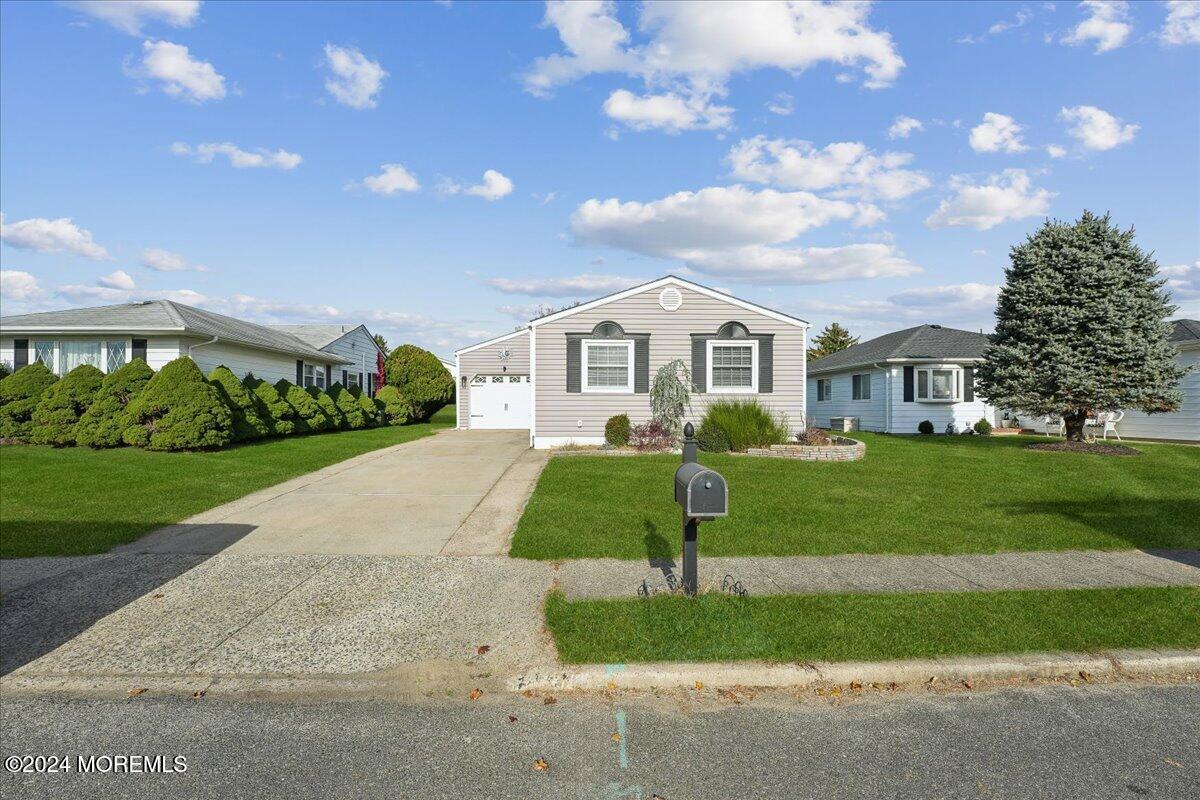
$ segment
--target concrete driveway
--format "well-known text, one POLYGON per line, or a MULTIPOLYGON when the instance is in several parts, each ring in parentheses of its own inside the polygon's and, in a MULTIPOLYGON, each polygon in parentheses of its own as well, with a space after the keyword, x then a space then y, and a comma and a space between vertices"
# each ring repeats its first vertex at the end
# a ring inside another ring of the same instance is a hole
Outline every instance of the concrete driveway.
POLYGON ((118 549, 127 553, 388 555, 505 555, 512 531, 546 461, 546 453, 528 449, 528 431, 446 431, 436 435, 360 456, 256 493, 183 521, 118 549))

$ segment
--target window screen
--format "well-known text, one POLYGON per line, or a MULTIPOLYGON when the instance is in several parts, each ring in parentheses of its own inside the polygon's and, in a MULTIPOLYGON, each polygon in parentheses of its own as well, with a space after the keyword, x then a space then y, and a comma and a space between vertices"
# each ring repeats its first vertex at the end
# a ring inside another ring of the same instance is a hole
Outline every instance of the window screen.
POLYGON ((748 345, 722 345, 712 346, 712 387, 717 388, 753 388, 753 348, 748 345))
POLYGON ((630 386, 630 365, 630 348, 624 344, 615 345, 601 344, 587 344, 587 387, 592 388, 626 388, 630 386))

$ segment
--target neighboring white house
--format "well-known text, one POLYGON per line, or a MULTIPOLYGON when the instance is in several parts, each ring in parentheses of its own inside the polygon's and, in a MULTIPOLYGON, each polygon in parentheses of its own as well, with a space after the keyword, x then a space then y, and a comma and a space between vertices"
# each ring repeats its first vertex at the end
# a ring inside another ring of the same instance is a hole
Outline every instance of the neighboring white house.
POLYGON ((614 415, 627 413, 635 425, 651 418, 649 388, 656 370, 678 358, 689 368, 695 386, 689 419, 698 422, 712 399, 753 399, 788 419, 793 431, 803 429, 806 412, 805 361, 808 322, 674 276, 669 276, 533 320, 528 327, 456 351, 459 428, 529 428, 532 447, 545 448, 571 443, 602 444, 605 422, 614 415))
POLYGON ((283 378, 304 386, 328 387, 331 374, 336 381, 340 370, 355 362, 335 352, 326 352, 289 333, 167 300, 158 300, 0 317, 0 360, 17 368, 41 361, 59 376, 82 364, 91 364, 107 374, 137 357, 156 370, 175 358, 189 355, 206 375, 219 364, 228 367, 240 378, 249 373, 273 383, 283 378))
POLYGON ((312 324, 296 325, 272 325, 274 329, 286 332, 324 352, 344 357, 350 362, 334 368, 332 380, 348 387, 359 386, 372 397, 377 389, 379 365, 383 353, 372 335, 365 325, 312 324))
POLYGON ((439 361, 451 374, 454 378, 457 385, 457 365, 454 359, 447 359, 437 356, 439 361))
POLYGON ((1116 427, 1121 437, 1191 441, 1200 441, 1200 321, 1187 319, 1173 320, 1173 330, 1169 340, 1180 350, 1175 360, 1191 369, 1181 380, 1180 385, 1183 395, 1183 401, 1179 411, 1163 414, 1149 414, 1139 411, 1126 411, 1116 427))
POLYGON ((984 418, 994 426, 996 419, 995 409, 974 392, 974 367, 981 359, 989 338, 981 333, 927 324, 890 333, 808 363, 809 425, 831 428, 834 420, 848 420, 862 430, 902 434, 917 433, 920 421, 929 420, 937 433, 943 433, 951 423, 958 432, 984 418))

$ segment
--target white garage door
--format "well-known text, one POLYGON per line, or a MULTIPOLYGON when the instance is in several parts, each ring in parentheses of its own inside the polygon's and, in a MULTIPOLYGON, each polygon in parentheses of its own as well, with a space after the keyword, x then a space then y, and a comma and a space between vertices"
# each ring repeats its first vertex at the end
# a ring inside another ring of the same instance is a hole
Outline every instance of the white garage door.
POLYGON ((528 376, 508 375, 480 375, 473 378, 469 391, 470 429, 528 429, 530 425, 530 385, 528 376))

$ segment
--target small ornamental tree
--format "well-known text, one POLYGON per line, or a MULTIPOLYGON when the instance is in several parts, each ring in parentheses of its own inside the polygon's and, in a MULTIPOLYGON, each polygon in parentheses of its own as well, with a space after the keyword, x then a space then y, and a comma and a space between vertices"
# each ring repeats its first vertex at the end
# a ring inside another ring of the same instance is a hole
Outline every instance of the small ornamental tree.
POLYGON ((119 447, 124 444, 122 434, 128 423, 126 416, 127 406, 144 388, 155 373, 141 358, 134 359, 105 377, 90 407, 84 412, 75 428, 75 438, 78 445, 99 448, 119 447))
POLYGON ((367 418, 363 408, 359 403, 358 399, 350 390, 335 382, 328 390, 328 394, 338 409, 346 423, 345 427, 352 430, 362 429, 368 426, 367 418))
POLYGON ((319 408, 326 421, 324 430, 338 430, 347 428, 346 419, 330 395, 314 386, 307 389, 311 397, 316 401, 319 408))
POLYGON ((415 421, 425 421, 450 401, 454 394, 454 378, 433 353, 413 345, 402 345, 391 351, 386 360, 386 374, 387 384, 396 387, 411 406, 411 418, 415 421))
POLYGON ((32 415, 30 437, 32 443, 59 447, 70 446, 76 444, 75 429, 82 415, 92 403, 104 380, 104 374, 93 365, 83 364, 72 370, 60 380, 53 384, 42 396, 32 415))
POLYGON ((296 412, 273 385, 248 373, 242 383, 255 402, 260 416, 268 425, 271 435, 278 436, 290 435, 296 431, 296 412))
POLYGON ((260 412, 259 406, 254 397, 230 369, 222 364, 210 371, 209 381, 218 391, 229 407, 233 417, 234 441, 248 441, 268 436, 272 427, 260 412))
POLYGON ((209 383, 191 358, 182 356, 166 364, 146 385, 142 392, 126 408, 128 425, 123 434, 126 443, 152 450, 193 450, 223 447, 233 441, 233 415, 218 391, 209 383))
POLYGON ((1063 417, 1067 439, 1082 442, 1087 415, 1097 411, 1138 409, 1152 414, 1177 410, 1182 398, 1177 384, 1187 370, 1176 363, 1167 318, 1173 313, 1154 259, 1134 243, 1134 229, 1120 231, 1107 216, 1099 217, 1087 211, 1074 223, 1050 221, 1012 250, 996 313, 996 332, 976 373, 980 392, 994 406, 1063 417))
POLYGON ((414 419, 411 406, 407 399, 395 386, 388 385, 381 388, 375 399, 382 407, 387 424, 392 425, 402 425, 406 424, 414 419))
POLYGON ((659 368, 656 373, 650 389, 652 419, 660 423, 673 442, 681 437, 683 416, 690 407, 690 394, 692 379, 689 369, 681 359, 675 359, 659 368))
POLYGON ((43 364, 38 362, 22 368, 0 380, 0 439, 27 440, 30 432, 32 415, 45 391, 59 379, 43 364))
POLYGON ((285 379, 281 379, 274 386, 277 392, 290 407, 293 413, 294 430, 298 433, 310 433, 325 430, 328 424, 327 417, 322 411, 316 400, 303 388, 296 385, 285 379))
POLYGON ((815 360, 849 348, 859 342, 859 337, 853 337, 848 330, 835 321, 826 326, 812 341, 812 346, 808 351, 807 356, 809 360, 815 360))

